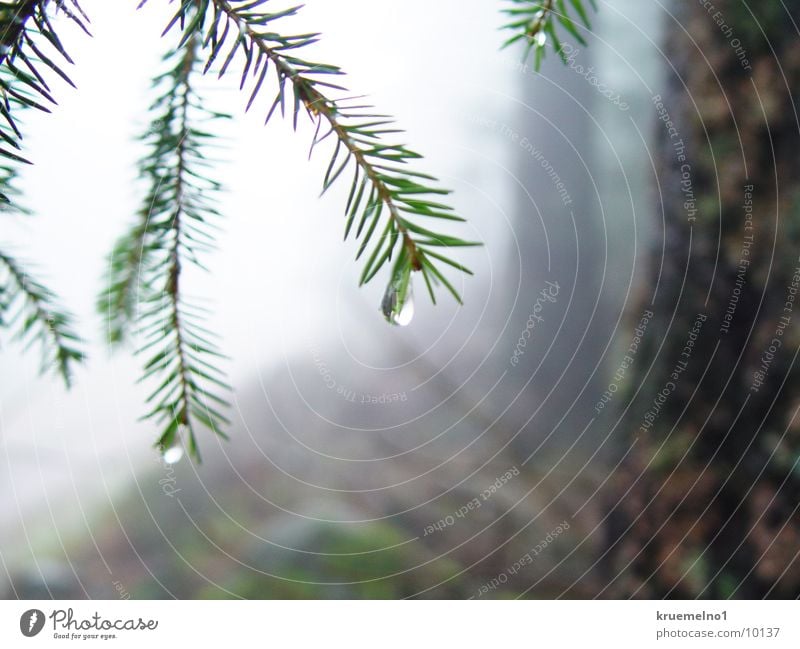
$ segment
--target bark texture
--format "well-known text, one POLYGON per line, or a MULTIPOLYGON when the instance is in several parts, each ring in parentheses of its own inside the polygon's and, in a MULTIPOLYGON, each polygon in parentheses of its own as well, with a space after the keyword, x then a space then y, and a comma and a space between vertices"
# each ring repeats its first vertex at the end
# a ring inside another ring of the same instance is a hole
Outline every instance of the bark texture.
POLYGON ((800 429, 797 361, 800 295, 794 303, 800 264, 798 89, 800 85, 800 9, 797 4, 714 0, 714 4, 684 0, 672 3, 672 16, 665 27, 665 55, 673 66, 662 88, 656 139, 657 174, 660 191, 657 214, 664 240, 655 241, 637 315, 649 308, 653 313, 630 385, 626 431, 633 446, 609 493, 608 555, 611 559, 605 595, 628 597, 796 597, 800 595, 800 469, 800 429))

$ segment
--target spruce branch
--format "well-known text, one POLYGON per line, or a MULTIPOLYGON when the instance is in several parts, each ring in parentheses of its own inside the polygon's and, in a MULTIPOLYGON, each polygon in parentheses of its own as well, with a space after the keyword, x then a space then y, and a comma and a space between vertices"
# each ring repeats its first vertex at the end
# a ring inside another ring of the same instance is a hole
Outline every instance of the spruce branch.
POLYGON ((146 265, 148 256, 151 251, 152 237, 147 236, 148 212, 132 226, 129 231, 118 239, 108 257, 108 273, 106 286, 97 298, 97 310, 105 318, 105 338, 110 345, 116 345, 125 341, 129 335, 131 326, 136 316, 137 305, 144 301, 144 291, 147 287, 142 285, 142 270, 146 265))
MULTIPOLYGON (((217 77, 225 76, 234 60, 238 60, 241 68, 240 87, 249 91, 248 110, 253 106, 262 89, 270 67, 274 69, 277 91, 266 113, 265 124, 279 108, 284 115, 288 103, 295 129, 300 113, 304 111, 316 126, 309 154, 322 142, 333 135, 335 144, 322 184, 323 195, 349 168, 353 174, 345 210, 345 240, 353 233, 359 243, 356 260, 368 252, 359 281, 362 286, 373 279, 386 263, 395 260, 388 290, 392 291, 398 277, 408 276, 413 271, 422 271, 435 301, 431 283, 443 283, 460 304, 460 296, 437 267, 443 263, 464 272, 471 272, 442 254, 430 252, 433 246, 449 248, 479 244, 424 227, 419 221, 429 220, 464 221, 450 207, 433 199, 451 192, 437 187, 435 177, 410 169, 408 164, 423 157, 404 145, 387 143, 385 137, 400 133, 390 117, 375 112, 371 105, 363 104, 360 97, 352 97, 342 85, 335 83, 344 73, 336 66, 311 62, 297 56, 296 51, 318 41, 319 33, 284 36, 277 32, 274 23, 298 12, 299 6, 270 13, 261 10, 270 0, 241 1, 227 0, 184 0, 166 28, 165 33, 177 26, 182 30, 184 41, 199 33, 203 33, 203 45, 207 52, 205 72, 220 62, 217 77)), ((393 313, 385 313, 390 320, 404 305, 395 294, 393 313)))
POLYGON ((54 294, 39 282, 30 276, 16 259, 0 251, 0 327, 17 327, 16 337, 24 343, 27 347, 36 342, 40 344, 42 351, 42 371, 54 368, 62 377, 68 388, 71 384, 72 372, 72 364, 83 361, 85 356, 79 348, 80 342, 72 327, 72 317, 56 305, 54 294))
MULTIPOLYGON (((392 268, 381 308, 389 321, 403 325, 410 316, 413 272, 420 272, 432 302, 436 302, 435 286, 442 286, 460 303, 460 294, 443 271, 445 266, 467 275, 472 271, 449 256, 452 249, 479 244, 442 232, 443 222, 465 220, 440 200, 450 192, 439 187, 437 179, 415 169, 421 156, 403 144, 391 143, 401 133, 392 120, 337 83, 345 74, 336 66, 312 62, 296 53, 318 41, 319 33, 280 35, 273 24, 297 13, 299 6, 267 13, 268 0, 179 0, 179 7, 164 31, 165 35, 177 26, 181 35, 177 48, 164 57, 168 70, 154 79, 157 96, 151 107, 152 123, 143 137, 149 148, 138 169, 149 188, 135 221, 111 252, 106 288, 98 298, 98 308, 105 314, 108 341, 117 344, 132 334, 142 337, 137 353, 146 355, 142 380, 157 380, 145 417, 165 425, 156 444, 163 449, 181 442, 199 460, 196 428, 201 425, 223 436, 229 387, 217 364, 222 357, 213 334, 202 326, 209 312, 184 297, 184 269, 188 263, 203 268, 200 256, 213 248, 220 183, 207 175, 212 163, 204 154, 213 136, 197 123, 230 116, 207 109, 192 84, 197 75, 211 72, 223 78, 236 61, 240 88, 249 94, 246 111, 256 105, 271 71, 278 90, 264 107, 266 124, 278 110, 290 113, 295 131, 302 111, 316 127, 308 156, 329 137, 332 153, 321 185, 323 194, 343 176, 353 174, 345 207, 344 238, 358 241, 356 259, 365 258, 359 284, 369 283, 387 264, 392 268)), ((0 0, 0 212, 27 211, 14 200, 19 193, 14 186, 20 164, 29 163, 22 153, 19 111, 31 108, 48 112, 56 102, 47 79, 51 74, 74 86, 63 68, 70 60, 51 18, 60 12, 87 34, 89 21, 76 0, 0 0)), ((0 328, 20 322, 18 338, 43 345, 43 367, 55 367, 69 385, 72 364, 83 359, 69 315, 56 307, 53 293, 29 276, 12 256, 0 252, 0 328)), ((505 12, 514 20, 505 27, 516 30, 506 46, 524 38, 540 63, 547 39, 565 59, 554 25, 556 20, 580 42, 584 42, 564 0, 510 0, 514 6, 505 12)), ((584 26, 590 25, 581 0, 568 0, 584 26)))
POLYGON ((130 230, 117 243, 110 257, 107 285, 97 302, 106 319, 108 340, 113 343, 123 341, 133 327, 142 340, 137 353, 146 356, 142 380, 158 380, 158 386, 147 399, 150 409, 144 418, 154 420, 164 427, 155 445, 163 450, 182 442, 191 455, 199 460, 197 437, 198 423, 224 437, 223 426, 229 422, 221 410, 229 405, 223 395, 230 389, 216 363, 222 356, 211 333, 201 325, 206 312, 183 296, 182 282, 185 262, 202 267, 200 255, 214 248, 213 223, 219 215, 214 199, 221 189, 220 183, 206 176, 211 162, 204 153, 206 141, 212 136, 199 126, 201 122, 229 117, 206 108, 192 83, 199 64, 200 37, 194 34, 164 58, 168 69, 154 79, 157 96, 151 107, 152 123, 144 138, 150 148, 140 164, 140 172, 148 183, 148 192, 130 230))
MULTIPOLYGON (((589 17, 582 0, 569 0, 569 5, 578 18, 572 16, 565 0, 508 0, 512 5, 502 11, 512 20, 502 27, 515 33, 503 43, 503 49, 519 41, 524 41, 526 45, 523 59, 527 59, 533 50, 535 70, 539 70, 546 53, 547 44, 549 40, 553 49, 566 64, 567 60, 559 35, 556 30, 556 23, 560 24, 572 37, 582 45, 587 44, 580 32, 581 24, 587 29, 591 29, 589 17)), ((596 0, 589 0, 592 8, 597 11, 596 0)))
MULTIPOLYGON (((7 94, 3 94, 2 87, 6 84, 14 84, 16 80, 6 67, 0 64, 0 121, 7 116, 15 130, 8 133, 0 123, 0 213, 7 214, 30 214, 30 210, 24 206, 22 202, 23 196, 17 184, 20 176, 20 169, 30 163, 18 153, 12 153, 4 148, 3 144, 8 144, 18 152, 21 148, 22 135, 17 124, 20 115, 28 105, 7 94), (10 118, 13 111, 15 118, 10 118)), ((24 88, 19 88, 19 92, 26 94, 31 94, 24 88)))
MULTIPOLYGON (((20 0, 13 2, 0 2, 0 213, 28 213, 27 209, 18 203, 20 193, 15 184, 19 171, 19 163, 29 163, 21 154, 22 133, 18 124, 19 113, 29 107, 49 112, 48 104, 56 104, 45 76, 52 72, 73 85, 54 58, 71 61, 53 27, 47 10, 62 11, 85 30, 86 17, 75 0, 20 0)), ((18 327, 15 337, 23 341, 26 347, 38 342, 42 350, 42 371, 55 368, 69 388, 71 381, 73 364, 85 359, 78 338, 72 328, 72 317, 56 305, 54 294, 42 284, 30 276, 17 259, 0 251, 0 327, 18 327)))
POLYGON ((47 11, 64 13, 86 33, 88 20, 76 0, 19 0, 12 2, 0 2, 0 211, 26 213, 26 209, 19 206, 11 199, 20 196, 14 184, 18 176, 18 164, 30 164, 21 152, 22 133, 18 123, 19 112, 30 107, 50 113, 49 105, 56 103, 46 77, 50 73, 54 73, 74 87, 58 61, 72 62, 53 26, 47 11))
MULTIPOLYGON (((14 117, 17 107, 30 107, 50 113, 49 106, 56 103, 46 78, 48 71, 55 74, 74 87, 73 83, 63 69, 63 62, 73 63, 53 26, 49 13, 61 12, 88 34, 88 19, 76 0, 19 0, 12 2, 0 2, 0 116, 4 122, 0 127, 0 157, 23 163, 30 162, 20 154, 22 135, 14 117)), ((0 194, 4 200, 9 200, 5 194, 0 194)))

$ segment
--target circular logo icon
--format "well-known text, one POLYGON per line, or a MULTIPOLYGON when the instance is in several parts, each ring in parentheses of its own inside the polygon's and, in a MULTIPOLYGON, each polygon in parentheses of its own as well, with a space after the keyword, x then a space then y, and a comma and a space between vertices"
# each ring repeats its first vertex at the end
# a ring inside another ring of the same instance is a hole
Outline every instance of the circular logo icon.
POLYGON ((31 609, 24 612, 20 618, 20 629, 23 635, 27 637, 32 637, 38 634, 43 628, 45 621, 44 613, 40 610, 36 609, 31 609))

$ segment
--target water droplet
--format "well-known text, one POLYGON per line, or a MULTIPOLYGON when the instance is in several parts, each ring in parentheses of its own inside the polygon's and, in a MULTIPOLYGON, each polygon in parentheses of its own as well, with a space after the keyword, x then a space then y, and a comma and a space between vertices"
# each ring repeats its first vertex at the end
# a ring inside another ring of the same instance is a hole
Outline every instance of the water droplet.
POLYGON ((162 458, 166 464, 174 464, 180 461, 185 453, 182 445, 178 439, 172 446, 165 449, 162 453, 162 458))
POLYGON ((412 321, 414 314, 414 306, 413 293, 411 287, 409 285, 405 300, 399 311, 394 318, 394 323, 400 326, 407 326, 412 321))
POLYGON ((387 321, 393 324, 401 326, 407 326, 413 318, 414 311, 413 288, 409 278, 404 282, 401 280, 393 280, 389 285, 382 299, 381 308, 383 314, 387 321), (403 284, 405 284, 405 290, 404 295, 401 295, 403 284))

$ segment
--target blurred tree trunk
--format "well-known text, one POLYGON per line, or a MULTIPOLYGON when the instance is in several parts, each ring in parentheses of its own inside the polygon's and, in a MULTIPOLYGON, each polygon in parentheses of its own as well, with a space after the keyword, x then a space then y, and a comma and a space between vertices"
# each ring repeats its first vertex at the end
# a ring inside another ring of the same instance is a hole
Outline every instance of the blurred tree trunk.
POLYGON ((794 4, 713 0, 713 10, 698 2, 673 2, 665 33, 666 55, 673 67, 660 92, 662 104, 655 152, 663 211, 663 240, 656 243, 636 319, 647 309, 654 313, 635 361, 636 374, 630 377, 626 432, 632 447, 612 489, 608 531, 609 567, 604 595, 643 597, 797 597, 800 593, 800 469, 800 430, 797 356, 800 297, 793 303, 800 264, 800 140, 796 99, 800 81, 800 9, 794 4))

